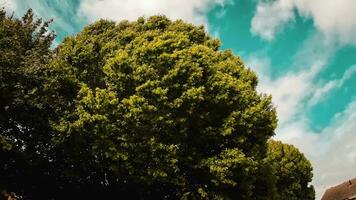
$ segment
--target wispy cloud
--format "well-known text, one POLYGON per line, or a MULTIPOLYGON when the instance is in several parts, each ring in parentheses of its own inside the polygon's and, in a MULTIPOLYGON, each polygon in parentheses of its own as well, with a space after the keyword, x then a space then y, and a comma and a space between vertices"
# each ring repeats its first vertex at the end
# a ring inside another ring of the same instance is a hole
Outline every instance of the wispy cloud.
POLYGON ((33 10, 36 16, 47 20, 53 19, 55 21, 51 24, 50 28, 56 32, 58 37, 57 38, 56 43, 60 42, 65 36, 71 35, 75 33, 80 31, 88 22, 84 17, 78 15, 78 10, 80 1, 78 0, 67 1, 57 0, 40 0, 42 1, 34 0, 25 0, 27 1, 19 0, 1 0, 8 2, 7 4, 13 6, 6 6, 7 9, 11 11, 15 11, 15 14, 18 18, 22 15, 30 8, 33 10))
POLYGON ((327 82, 321 86, 316 89, 313 95, 309 101, 309 106, 312 106, 318 103, 324 99, 327 95, 329 93, 333 90, 341 88, 347 80, 348 81, 356 72, 356 65, 354 65, 352 66, 344 72, 343 76, 339 79, 335 79, 327 82))
POLYGON ((267 40, 272 40, 277 32, 286 24, 295 18, 297 12, 303 17, 312 19, 315 27, 325 35, 325 38, 331 41, 336 41, 341 44, 351 44, 356 45, 356 39, 354 36, 356 33, 356 13, 354 10, 356 7, 356 1, 352 0, 312 0, 314 1, 306 0, 288 0, 264 1, 260 0, 257 6, 256 12, 251 23, 251 32, 267 40))
POLYGON ((81 0, 80 10, 81 14, 88 17, 92 21, 100 18, 104 18, 116 20, 124 20, 122 19, 134 20, 142 16, 147 16, 159 14, 163 14, 173 19, 182 19, 195 24, 202 24, 207 25, 206 13, 216 5, 222 6, 233 2, 230 0, 158 0, 153 0, 149 1, 145 0, 104 0, 100 1, 96 0, 81 0))
POLYGON ((320 199, 325 190, 329 187, 347 180, 351 178, 356 177, 356 173, 355 169, 356 165, 356 146, 355 142, 356 138, 356 123, 356 101, 354 101, 349 104, 345 110, 335 115, 331 124, 319 132, 313 132, 310 128, 307 122, 300 119, 289 123, 279 128, 277 138, 285 142, 293 144, 299 148, 311 161, 314 169, 314 177, 313 181, 316 191, 317 199, 320 199))
POLYGON ((207 17, 207 13, 216 6, 222 7, 221 8, 219 13, 221 18, 224 14, 224 7, 227 5, 233 4, 233 0, 149 0, 151 1, 143 0, 74 0, 70 1, 54 0, 44 0, 40 1, 36 0, 0 0, 0 1, 7 10, 14 11, 17 16, 21 16, 27 9, 32 8, 37 16, 46 19, 55 19, 51 27, 58 35, 56 42, 60 42, 64 37, 80 31, 84 26, 101 18, 115 20, 115 21, 126 20, 135 20, 139 17, 143 16, 147 17, 153 15, 162 14, 167 16, 172 19, 182 19, 195 24, 208 26, 207 17))
POLYGON ((306 40, 294 57, 294 63, 288 72, 276 78, 272 78, 272 62, 268 56, 250 55, 246 60, 246 64, 257 72, 259 77, 260 83, 257 89, 261 92, 272 94, 274 104, 277 106, 277 111, 279 119, 279 126, 277 130, 275 138, 294 145, 298 147, 311 161, 314 167, 314 179, 313 184, 316 186, 317 198, 320 198, 326 188, 345 179, 355 176, 356 171, 352 171, 356 166, 356 152, 356 145, 353 144, 356 139, 356 132, 351 131, 356 129, 356 125, 354 122, 356 118, 356 102, 351 103, 346 109, 335 116, 329 125, 320 131, 315 132, 307 116, 306 111, 316 104, 331 91, 341 87, 356 71, 356 66, 350 67, 340 79, 336 79, 329 82, 324 85, 316 83, 321 73, 326 67, 338 47, 322 42, 324 39, 317 33, 306 40))
POLYGON ((272 94, 273 98, 273 101, 277 107, 278 116, 280 125, 283 125, 288 122, 295 119, 306 106, 305 101, 309 99, 319 88, 313 86, 320 72, 323 70, 335 51, 335 48, 327 43, 323 43, 323 38, 317 33, 313 34, 301 46, 299 51, 295 54, 293 63, 287 66, 290 70, 286 73, 276 78, 272 78, 271 70, 272 72, 271 59, 267 56, 255 56, 252 54, 246 59, 247 65, 257 72, 259 77, 260 83, 257 89, 262 92, 272 94))
POLYGON ((251 22, 251 32, 256 35, 258 35, 267 40, 273 40, 276 33, 282 28, 284 24, 288 23, 294 16, 293 5, 290 0, 286 1, 277 1, 273 3, 261 1, 256 8, 256 13, 251 22))

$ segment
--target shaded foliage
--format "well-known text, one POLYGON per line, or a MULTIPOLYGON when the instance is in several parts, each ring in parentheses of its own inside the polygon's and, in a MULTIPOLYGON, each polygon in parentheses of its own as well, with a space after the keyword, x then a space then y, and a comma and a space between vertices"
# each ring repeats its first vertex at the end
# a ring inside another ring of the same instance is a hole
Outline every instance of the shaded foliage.
POLYGON ((24 15, 22 19, 17 19, 12 16, 7 15, 5 11, 1 9, 0 14, 0 128, 0 188, 5 188, 22 193, 26 190, 36 190, 36 186, 45 176, 47 164, 50 157, 49 153, 51 148, 49 142, 52 136, 49 133, 50 126, 48 122, 48 111, 45 104, 41 100, 44 91, 43 85, 44 83, 43 72, 52 55, 50 48, 55 34, 48 32, 48 26, 50 22, 35 19, 32 11, 30 10, 24 15))

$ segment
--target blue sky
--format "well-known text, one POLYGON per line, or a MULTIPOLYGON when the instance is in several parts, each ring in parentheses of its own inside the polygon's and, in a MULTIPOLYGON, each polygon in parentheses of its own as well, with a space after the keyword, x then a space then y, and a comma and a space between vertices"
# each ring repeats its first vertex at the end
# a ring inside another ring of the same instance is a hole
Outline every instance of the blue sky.
POLYGON ((66 36, 74 34, 82 29, 86 25, 100 18, 106 18, 116 20, 128 19, 133 20, 140 16, 147 16, 155 14, 164 14, 173 19, 181 18, 195 24, 204 24, 210 34, 221 39, 223 49, 231 49, 245 61, 246 66, 251 68, 257 72, 260 83, 258 91, 273 94, 273 101, 277 107, 279 118, 279 126, 276 132, 276 138, 299 147, 311 161, 314 167, 314 182, 318 198, 327 187, 356 176, 356 117, 356 11, 356 1, 352 0, 199 0, 75 0, 68 1, 52 0, 0 0, 6 9, 14 11, 16 15, 22 15, 28 8, 32 7, 37 15, 46 19, 54 18, 52 29, 57 32, 57 44, 66 36))

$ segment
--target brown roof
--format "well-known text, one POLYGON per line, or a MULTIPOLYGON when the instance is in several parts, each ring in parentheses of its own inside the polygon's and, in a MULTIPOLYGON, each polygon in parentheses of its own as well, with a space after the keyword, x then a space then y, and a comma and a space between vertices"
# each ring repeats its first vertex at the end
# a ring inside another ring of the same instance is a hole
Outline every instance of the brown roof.
POLYGON ((321 200, 346 200, 354 198, 356 198, 356 178, 353 179, 348 181, 347 181, 341 184, 330 188, 326 190, 321 200))

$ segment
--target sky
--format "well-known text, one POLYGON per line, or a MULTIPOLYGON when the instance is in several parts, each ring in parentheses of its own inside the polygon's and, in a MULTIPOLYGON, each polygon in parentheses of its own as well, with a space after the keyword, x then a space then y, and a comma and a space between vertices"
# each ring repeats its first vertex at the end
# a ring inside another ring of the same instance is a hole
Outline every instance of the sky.
POLYGON ((156 14, 163 14, 173 19, 182 19, 198 25, 203 24, 211 35, 219 38, 222 42, 222 49, 230 49, 244 61, 246 66, 254 70, 259 78, 259 85, 257 89, 262 93, 272 94, 274 103, 277 108, 279 123, 275 138, 294 145, 299 148, 312 163, 314 168, 313 184, 319 200, 325 190, 329 187, 349 179, 356 177, 356 11, 356 0, 350 0, 166 0, 73 0, 69 1, 57 0, 0 0, 0 5, 20 16, 29 8, 33 9, 38 17, 49 19, 53 18, 54 22, 51 27, 58 35, 54 45, 58 44, 65 37, 79 32, 83 27, 101 18, 119 21, 125 19, 134 20, 141 16, 148 16, 156 14))

